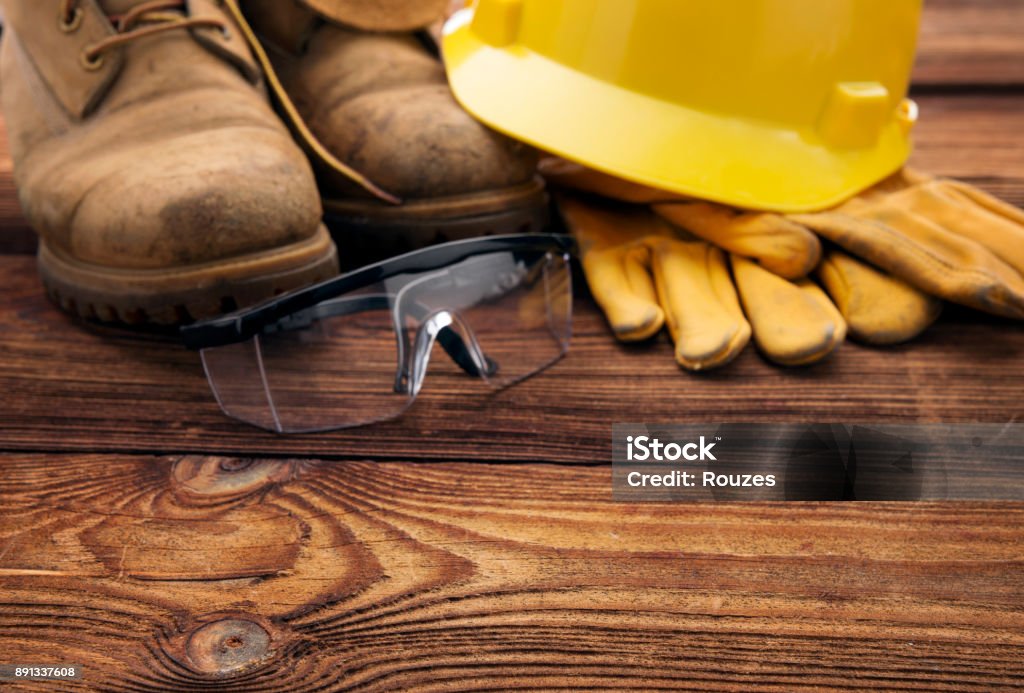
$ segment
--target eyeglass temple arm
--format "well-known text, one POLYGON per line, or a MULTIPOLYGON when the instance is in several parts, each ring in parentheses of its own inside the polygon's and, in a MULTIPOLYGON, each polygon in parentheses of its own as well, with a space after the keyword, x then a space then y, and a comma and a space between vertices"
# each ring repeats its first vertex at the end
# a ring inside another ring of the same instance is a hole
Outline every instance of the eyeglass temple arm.
MULTIPOLYGON (((374 310, 389 310, 391 306, 391 297, 384 295, 369 295, 335 299, 321 303, 306 310, 285 317, 265 327, 261 332, 268 334, 299 329, 310 326, 314 321, 332 317, 339 317, 374 310)), ((498 364, 486 356, 487 372, 481 373, 469 349, 460 335, 449 327, 445 327, 438 333, 437 340, 456 364, 468 374, 474 376, 491 375, 498 371, 498 364)), ((418 320, 426 317, 427 310, 418 304, 413 304, 413 308, 418 309, 414 315, 418 320)))

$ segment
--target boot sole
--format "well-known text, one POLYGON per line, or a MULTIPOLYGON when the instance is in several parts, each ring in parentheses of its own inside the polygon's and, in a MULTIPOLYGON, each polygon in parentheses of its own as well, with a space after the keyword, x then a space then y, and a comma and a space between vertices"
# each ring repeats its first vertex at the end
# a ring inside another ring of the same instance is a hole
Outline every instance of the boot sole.
POLYGON ((346 261, 362 264, 445 242, 483 236, 522 233, 539 233, 546 229, 550 221, 549 199, 542 179, 537 178, 524 184, 491 192, 411 202, 391 207, 376 202, 356 200, 324 200, 325 219, 337 243, 345 249, 346 261))
POLYGON ((133 325, 175 325, 221 314, 256 303, 287 291, 331 278, 338 273, 338 252, 325 227, 321 226, 312 237, 289 246, 218 261, 168 269, 147 270, 110 268, 80 261, 41 240, 38 253, 38 265, 43 283, 51 299, 65 311, 87 319, 133 325))

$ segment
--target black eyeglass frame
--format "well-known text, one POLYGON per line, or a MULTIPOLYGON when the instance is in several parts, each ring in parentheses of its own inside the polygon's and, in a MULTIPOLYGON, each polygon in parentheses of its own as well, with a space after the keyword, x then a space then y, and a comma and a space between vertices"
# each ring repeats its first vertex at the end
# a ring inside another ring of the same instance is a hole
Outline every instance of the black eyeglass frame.
POLYGON ((516 234, 475 238, 451 242, 414 251, 367 266, 311 286, 275 298, 254 306, 182 327, 180 333, 184 345, 194 351, 244 342, 266 331, 289 317, 346 294, 401 274, 435 271, 458 263, 471 257, 500 252, 535 250, 574 253, 577 246, 573 236, 562 234, 516 234))

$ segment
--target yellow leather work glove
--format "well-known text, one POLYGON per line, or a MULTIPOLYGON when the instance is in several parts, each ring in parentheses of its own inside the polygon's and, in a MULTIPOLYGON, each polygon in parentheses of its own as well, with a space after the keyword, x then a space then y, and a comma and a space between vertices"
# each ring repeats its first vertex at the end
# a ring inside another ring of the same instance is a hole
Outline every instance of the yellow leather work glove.
POLYGON ((540 171, 545 178, 557 187, 569 188, 629 203, 650 205, 652 209, 675 226, 683 228, 729 252, 754 259, 763 267, 784 278, 797 279, 805 277, 817 266, 821 256, 821 247, 816 235, 798 224, 787 222, 775 214, 751 212, 739 213, 721 205, 688 198, 610 176, 558 158, 546 158, 540 162, 540 171))
POLYGON ((718 247, 672 226, 645 205, 627 204, 606 199, 562 193, 558 199, 564 219, 579 242, 582 263, 591 291, 620 341, 634 341, 649 338, 666 326, 674 343, 677 362, 686 369, 701 370, 722 366, 737 356, 749 342, 752 332, 761 350, 772 360, 785 365, 802 365, 823 359, 843 342, 846 328, 841 316, 822 291, 809 280, 788 281, 742 257, 728 254, 718 247))
MULTIPOLYGON (((1005 317, 1024 320, 1024 211, 963 182, 936 178, 906 169, 833 210, 812 214, 790 215, 779 224, 800 224, 873 265, 923 291, 946 300, 1005 317)), ((829 284, 826 269, 822 280, 829 284)))
MULTIPOLYGON (((833 248, 822 259, 819 242, 806 223, 807 219, 760 212, 739 212, 715 203, 694 200, 623 181, 560 160, 550 159, 542 162, 542 172, 555 184, 637 202, 649 203, 660 216, 739 256, 749 258, 781 277, 795 279, 805 275, 817 266, 817 275, 844 317, 851 335, 861 341, 874 344, 894 344, 912 339, 933 323, 941 310, 941 302, 904 281, 865 264, 833 248)), ((786 320, 780 311, 769 311, 770 320, 761 315, 762 324, 786 320)), ((746 272, 735 276, 743 294, 753 294, 752 290, 743 293, 746 272)))

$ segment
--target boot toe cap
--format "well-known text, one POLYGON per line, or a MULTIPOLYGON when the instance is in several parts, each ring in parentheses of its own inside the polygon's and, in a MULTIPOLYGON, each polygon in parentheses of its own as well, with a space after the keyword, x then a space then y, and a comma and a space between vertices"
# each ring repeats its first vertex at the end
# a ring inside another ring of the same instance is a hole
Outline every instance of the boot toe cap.
POLYGON ((76 208, 70 227, 69 248, 77 258, 98 264, 142 268, 161 268, 215 261, 282 246, 313 235, 319 226, 320 206, 312 173, 304 158, 281 133, 254 128, 248 133, 229 133, 214 130, 193 134, 138 151, 123 154, 97 167, 99 173, 76 208))

